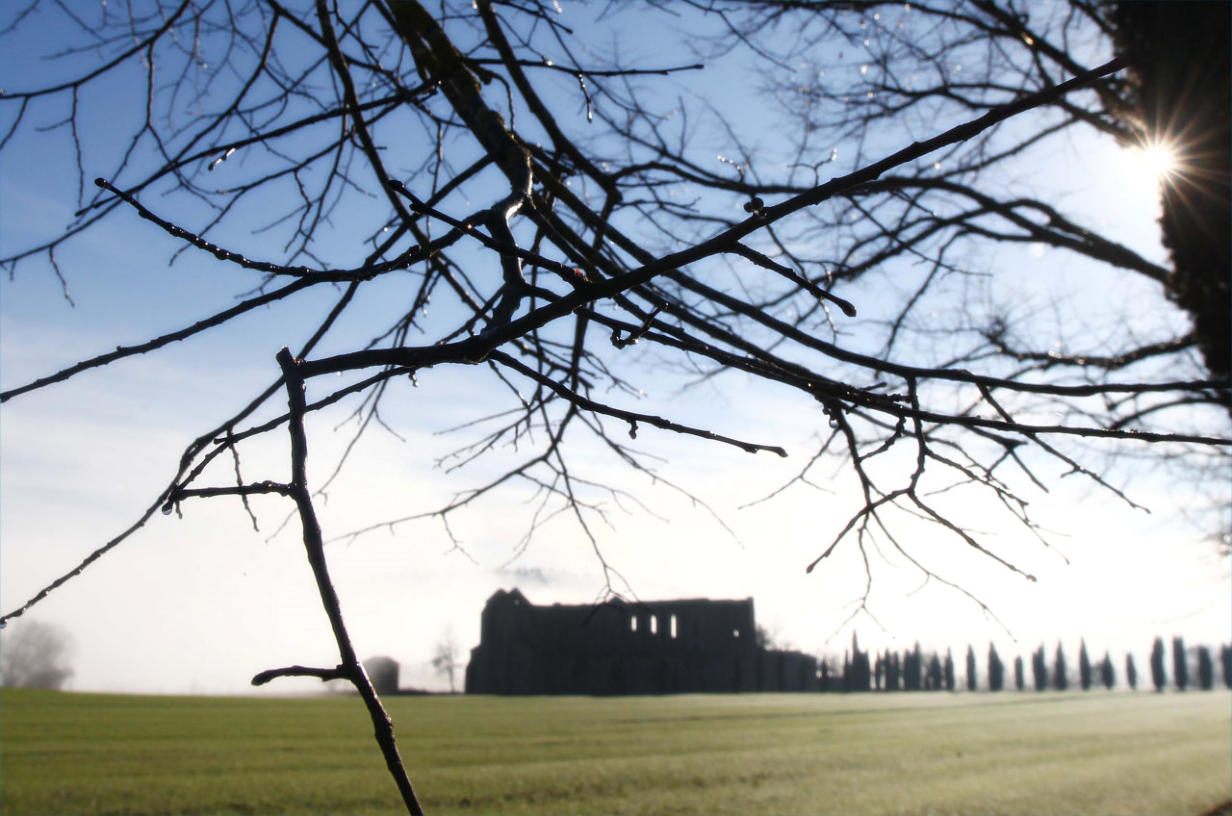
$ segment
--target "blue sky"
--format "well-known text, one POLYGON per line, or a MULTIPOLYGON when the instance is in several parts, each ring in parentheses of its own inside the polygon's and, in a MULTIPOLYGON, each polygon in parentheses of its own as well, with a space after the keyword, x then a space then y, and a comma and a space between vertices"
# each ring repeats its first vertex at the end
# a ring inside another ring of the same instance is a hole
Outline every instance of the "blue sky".
MULTIPOLYGON (((890 555, 876 559, 871 612, 846 623, 864 584, 858 551, 846 546, 811 575, 803 571, 854 507, 854 482, 839 459, 823 463, 814 475, 832 477, 825 492, 794 488, 772 503, 737 509, 773 490, 808 461, 824 420, 814 404, 735 375, 683 392, 648 350, 634 348, 621 364, 647 368, 645 410, 702 418, 716 429, 789 448, 786 461, 643 428, 638 442, 663 459, 662 475, 710 502, 730 529, 665 485, 614 467, 580 437, 576 456, 600 476, 634 493, 653 513, 611 503, 613 526, 598 533, 605 557, 640 598, 754 597, 760 624, 795 648, 841 654, 854 625, 866 647, 975 647, 981 656, 991 638, 1010 656, 1062 638, 1073 656, 1081 635, 1093 651, 1137 649, 1140 670, 1152 637, 1180 633, 1193 642, 1226 642, 1232 613, 1227 562, 1173 511, 1178 499, 1166 475, 1131 467, 1113 471, 1137 502, 1161 509, 1149 516, 1082 482, 1054 477, 1049 494, 1033 493, 1033 509, 1065 560, 976 504, 961 508, 989 544, 1041 578, 1032 585, 925 526, 904 528, 940 570, 990 604, 1004 628, 955 591, 929 583, 890 555)), ((232 412, 276 376, 272 355, 328 311, 333 295, 308 294, 287 305, 257 312, 229 327, 8 402, 0 412, 0 600, 7 611, 131 522, 164 486, 185 443, 232 412)), ((144 529, 29 614, 69 629, 76 642, 74 689, 248 693, 248 677, 270 666, 337 662, 293 524, 276 533, 289 508, 274 499, 253 501, 262 529, 256 533, 237 500, 185 503, 182 518, 156 516, 144 529)), ((476 643, 482 601, 498 588, 517 586, 535 603, 592 601, 603 587, 603 573, 590 545, 564 517, 548 523, 525 550, 519 544, 531 511, 528 491, 514 488, 452 523, 459 550, 437 520, 415 521, 334 542, 327 551, 360 654, 387 654, 404 663, 403 684, 441 687, 426 665, 436 641, 451 634, 464 651, 476 643)), ((129 212, 56 255, 76 306, 69 306, 45 264, 23 264, 0 293, 0 384, 8 388, 115 345, 141 341, 226 305, 252 281, 200 253, 188 252, 167 269, 177 244, 129 212)), ((366 435, 320 511, 329 537, 438 505, 510 460, 504 451, 462 474, 447 474, 436 463, 468 438, 442 430, 501 407, 487 370, 438 368, 394 386, 384 414, 403 439, 377 429, 366 435)), ((1055 151, 1050 165, 1032 170, 1030 184, 1062 195, 1117 239, 1160 260, 1153 181, 1110 141, 1092 138, 1055 151)), ((6 254, 62 227, 76 207, 76 178, 63 129, 16 140, 0 159, 0 246, 6 254)), ((999 297, 1025 303, 1077 271, 1091 276, 1088 301, 1057 306, 1090 317, 1104 299, 1160 298, 1148 285, 1061 263, 1049 252, 1029 247, 990 260, 1013 270, 999 297)), ((312 481, 323 482, 353 431, 343 410, 312 419, 312 481)), ((247 478, 284 478, 287 457, 277 436, 244 452, 247 478)), ((731 94, 740 72, 727 68, 688 78, 693 91, 747 106, 754 93, 731 94)), ((0 56, 3 84, 14 89, 47 80, 18 48, 0 56)), ((344 339, 359 336, 402 298, 392 284, 369 297, 344 339)), ((123 83, 101 89, 97 109, 84 113, 89 139, 107 133, 105 109, 126 104, 123 83)), ((883 282, 873 278, 843 295, 871 307, 883 282)), ((259 693, 313 690, 316 681, 284 681, 259 693)), ((1178 319, 1161 305, 1142 320, 1178 319)))

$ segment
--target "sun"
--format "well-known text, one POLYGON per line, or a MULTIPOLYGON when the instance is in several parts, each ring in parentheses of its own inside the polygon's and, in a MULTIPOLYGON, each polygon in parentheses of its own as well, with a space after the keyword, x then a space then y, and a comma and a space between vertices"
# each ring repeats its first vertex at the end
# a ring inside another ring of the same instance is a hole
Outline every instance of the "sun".
POLYGON ((1177 169, 1177 156, 1175 150, 1167 144, 1157 143, 1142 147, 1140 160, 1144 172, 1157 180, 1162 181, 1172 174, 1177 169))
POLYGON ((1129 148, 1125 151, 1131 173, 1138 177, 1141 181, 1154 185, 1162 184, 1178 171, 1179 163, 1177 151, 1172 145, 1164 141, 1147 141, 1129 148))

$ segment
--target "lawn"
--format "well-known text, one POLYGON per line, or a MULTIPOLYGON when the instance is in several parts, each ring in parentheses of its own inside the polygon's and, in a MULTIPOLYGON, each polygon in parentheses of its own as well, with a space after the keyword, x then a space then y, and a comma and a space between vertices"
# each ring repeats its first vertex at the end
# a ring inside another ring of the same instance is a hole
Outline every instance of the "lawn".
MULTIPOLYGON (((387 701, 408 767, 426 810, 437 813, 1085 813, 1200 814, 1232 796, 1232 698, 1227 691, 1178 693, 751 695, 592 698, 398 697, 387 701)), ((146 697, 4 690, 0 694, 0 814, 397 813, 401 804, 378 754, 360 701, 349 697, 291 699, 146 697)))

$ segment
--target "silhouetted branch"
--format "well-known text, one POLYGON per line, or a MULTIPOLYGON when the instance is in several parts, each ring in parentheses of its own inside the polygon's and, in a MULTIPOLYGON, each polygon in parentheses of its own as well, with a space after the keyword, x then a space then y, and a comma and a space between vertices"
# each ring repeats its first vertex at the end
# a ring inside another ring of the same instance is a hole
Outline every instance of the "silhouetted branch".
POLYGON ((302 527, 306 554, 341 657, 339 668, 357 689, 367 708, 374 727, 376 739, 409 813, 418 816, 422 811, 398 751, 391 722, 356 655, 343 619, 340 602, 330 578, 324 552, 323 537, 308 488, 306 475, 307 441, 303 423, 305 408, 305 383, 299 371, 300 363, 293 358, 289 350, 284 347, 277 356, 288 398, 289 413, 288 430, 290 437, 292 476, 288 491, 295 503, 302 527))
POLYGON ((678 433, 695 436, 732 445, 750 453, 769 451, 786 458, 787 452, 781 447, 748 442, 720 435, 708 430, 684 426, 661 417, 618 409, 595 401, 575 393, 519 362, 503 352, 496 351, 489 354, 488 359, 498 362, 543 385, 578 408, 607 415, 630 423, 630 436, 636 438, 638 422, 678 433))
POLYGON ((250 682, 254 686, 260 686, 282 677, 315 677, 324 682, 341 679, 352 679, 346 667, 339 665, 333 668, 317 668, 294 665, 289 667, 266 670, 255 675, 250 682))

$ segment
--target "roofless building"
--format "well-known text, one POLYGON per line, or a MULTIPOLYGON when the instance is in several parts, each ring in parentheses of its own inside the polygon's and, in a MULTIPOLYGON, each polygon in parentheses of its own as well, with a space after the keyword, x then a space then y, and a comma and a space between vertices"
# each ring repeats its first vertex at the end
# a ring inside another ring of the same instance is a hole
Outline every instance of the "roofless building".
POLYGON ((466 693, 503 694, 589 694, 596 695, 707 692, 802 691, 819 690, 816 659, 803 653, 761 648, 757 643, 752 600, 677 600, 627 603, 616 599, 600 605, 532 605, 519 590, 498 590, 486 602, 481 619, 481 644, 473 649, 466 674, 466 693))

